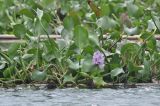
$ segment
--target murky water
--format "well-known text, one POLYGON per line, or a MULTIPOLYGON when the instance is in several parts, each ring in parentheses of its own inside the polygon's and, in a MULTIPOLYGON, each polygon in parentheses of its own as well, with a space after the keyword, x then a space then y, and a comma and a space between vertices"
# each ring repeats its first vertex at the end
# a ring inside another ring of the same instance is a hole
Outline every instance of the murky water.
POLYGON ((45 90, 39 90, 23 89, 13 90, 15 89, 11 89, 3 90, 5 89, 0 90, 0 106, 160 106, 160 87, 142 87, 140 88, 120 89, 101 89, 97 90, 83 89, 70 88, 66 89, 45 90))

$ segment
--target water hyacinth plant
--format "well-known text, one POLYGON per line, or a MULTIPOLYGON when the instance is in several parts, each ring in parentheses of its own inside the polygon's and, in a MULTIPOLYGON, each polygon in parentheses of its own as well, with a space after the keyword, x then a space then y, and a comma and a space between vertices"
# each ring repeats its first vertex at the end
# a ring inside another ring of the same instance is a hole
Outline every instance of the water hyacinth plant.
POLYGON ((160 21, 159 17, 160 11, 160 2, 157 0, 146 0, 145 2, 136 0, 0 0, 0 15, 0 33, 5 34, 13 34, 24 42, 16 42, 9 45, 8 47, 0 49, 0 85, 8 84, 6 81, 16 84, 17 83, 31 83, 35 82, 42 83, 54 83, 56 87, 64 87, 69 85, 78 86, 84 86, 103 87, 106 83, 125 82, 137 83, 142 82, 152 82, 152 78, 160 79, 160 52, 159 45, 155 37, 160 31, 160 21), (134 42, 127 41, 127 37, 134 37, 134 35, 139 35, 140 41, 134 42), (59 39, 52 39, 50 35, 56 35, 60 35, 59 39), (40 35, 44 35, 42 39, 40 35))

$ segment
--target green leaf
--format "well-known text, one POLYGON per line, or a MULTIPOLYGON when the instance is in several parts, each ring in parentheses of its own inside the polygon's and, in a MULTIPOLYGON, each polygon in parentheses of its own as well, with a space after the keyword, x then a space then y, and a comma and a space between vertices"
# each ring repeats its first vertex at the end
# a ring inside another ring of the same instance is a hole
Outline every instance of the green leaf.
POLYGON ((102 5, 101 8, 100 15, 103 16, 108 16, 110 12, 110 8, 108 4, 107 5, 106 3, 102 5))
POLYGON ((66 16, 68 17, 65 17, 63 22, 64 28, 68 30, 72 30, 74 27, 74 19, 70 16, 66 16))
POLYGON ((156 27, 153 21, 154 20, 148 20, 147 24, 148 22, 148 26, 147 29, 150 33, 151 31, 156 29, 156 27))
POLYGON ((90 58, 85 58, 87 59, 83 60, 82 65, 82 71, 86 72, 90 72, 93 66, 94 66, 92 62, 92 59, 90 58))
POLYGON ((98 27, 101 27, 103 30, 115 28, 116 27, 118 23, 114 20, 113 19, 106 16, 99 18, 96 23, 97 23, 98 27))
POLYGON ((71 39, 72 41, 73 35, 73 31, 70 31, 64 28, 61 33, 62 38, 66 40, 67 43, 70 43, 71 39))
POLYGON ((48 25, 51 21, 52 19, 52 17, 49 12, 45 12, 43 15, 42 19, 46 21, 48 25))
POLYGON ((44 54, 43 58, 46 62, 50 62, 57 58, 52 52, 47 52, 49 53, 45 53, 45 56, 44 54))
POLYGON ((129 15, 134 16, 136 16, 138 12, 139 8, 139 7, 132 3, 128 3, 127 6, 127 10, 129 15))
POLYGON ((119 40, 121 38, 120 33, 119 31, 115 31, 111 33, 111 35, 110 39, 117 40, 119 40))
POLYGON ((90 75, 85 72, 83 72, 81 71, 80 73, 83 77, 88 78, 90 78, 90 75))
POLYGON ((8 54, 10 58, 14 58, 17 54, 17 51, 20 46, 20 44, 18 44, 14 43, 16 44, 11 44, 8 50, 8 54))
POLYGON ((69 59, 68 58, 67 62, 69 66, 70 69, 77 70, 81 67, 79 64, 79 62, 73 62, 69 59))
POLYGON ((19 14, 22 14, 28 17, 33 19, 35 17, 34 13, 30 10, 26 8, 22 9, 19 11, 19 14))
POLYGON ((25 24, 17 24, 13 26, 14 33, 16 37, 20 38, 24 38, 27 31, 24 25, 25 24))
POLYGON ((121 55, 128 60, 132 59, 137 53, 139 51, 140 47, 138 44, 134 43, 128 43, 124 45, 123 45, 121 49, 121 55))
POLYGON ((121 67, 121 58, 119 54, 116 53, 110 56, 111 58, 109 65, 111 70, 117 68, 117 67, 121 67))
POLYGON ((82 49, 87 46, 88 42, 88 32, 84 27, 80 26, 76 26, 74 30, 74 39, 75 43, 78 47, 82 49))
POLYGON ((2 70, 7 66, 6 62, 2 62, 0 65, 0 70, 2 70))
POLYGON ((0 48, 0 56, 6 60, 10 65, 14 62, 13 61, 8 55, 5 55, 7 54, 2 51, 1 50, 0 48))
POLYGON ((140 47, 138 44, 134 43, 127 43, 123 45, 121 49, 121 53, 122 55, 129 54, 135 54, 137 51, 138 53, 138 51, 140 47))
POLYGON ((142 75, 141 80, 146 81, 150 81, 151 75, 151 66, 150 62, 145 59, 144 60, 144 69, 137 71, 142 75))
POLYGON ((105 85, 106 83, 105 81, 104 83, 103 77, 93 77, 93 82, 96 86, 98 88, 105 85))
POLYGON ((147 50, 152 51, 157 50, 157 42, 154 36, 151 32, 145 32, 141 34, 140 38, 144 40, 146 40, 146 46, 147 50))
POLYGON ((129 62, 127 67, 129 72, 131 73, 134 72, 132 73, 137 73, 138 71, 143 69, 143 67, 142 66, 138 66, 131 62, 129 62))
POLYGON ((91 42, 91 45, 89 45, 85 48, 83 50, 84 53, 91 54, 92 55, 94 51, 95 48, 93 46, 91 42))
POLYGON ((134 35, 138 33, 138 28, 137 27, 131 28, 126 27, 128 26, 124 26, 124 32, 125 32, 129 35, 134 35))
POLYGON ((146 43, 147 47, 150 51, 154 51, 157 50, 157 46, 156 43, 157 45, 156 40, 153 36, 151 39, 149 39, 146 43))
POLYGON ((8 67, 8 68, 4 70, 3 75, 5 78, 11 78, 15 73, 15 72, 14 68, 15 70, 14 66, 10 66, 12 67, 8 67))
POLYGON ((54 1, 56 0, 42 0, 40 4, 44 7, 47 8, 51 9, 49 8, 54 9, 56 8, 56 4, 58 4, 54 1))
POLYGON ((51 43, 47 40, 43 42, 45 46, 44 46, 43 50, 44 48, 45 56, 42 57, 46 57, 46 60, 50 60, 49 61, 56 57, 57 58, 58 58, 60 54, 59 53, 58 47, 57 43, 53 40, 51 40, 52 44, 49 44, 51 43))
POLYGON ((94 34, 90 34, 89 37, 90 44, 98 46, 100 45, 99 42, 98 36, 94 34))
POLYGON ((81 21, 79 16, 77 12, 78 11, 71 11, 70 13, 69 11, 69 16, 71 16, 73 18, 74 22, 74 26, 81 25, 81 21))
POLYGON ((24 54, 22 57, 22 59, 26 60, 30 60, 34 58, 34 54, 24 54))
POLYGON ((33 79, 31 80, 38 81, 44 81, 46 79, 47 75, 45 71, 34 70, 36 71, 32 72, 31 78, 33 79))
POLYGON ((63 83, 72 82, 73 84, 75 79, 70 73, 69 75, 65 75, 63 81, 63 83))
POLYGON ((160 21, 159 17, 155 16, 152 17, 154 18, 152 18, 156 25, 159 31, 160 31, 160 21))
POLYGON ((37 7, 37 11, 36 11, 38 19, 41 20, 43 16, 43 10, 41 10, 38 8, 37 7))
POLYGON ((118 76, 120 74, 125 73, 123 69, 121 68, 116 68, 114 69, 110 72, 110 73, 112 77, 118 76))
POLYGON ((68 46, 66 41, 63 39, 57 39, 56 42, 58 44, 58 48, 61 50, 65 48, 67 48, 67 46, 68 46))
POLYGON ((151 40, 149 39, 153 38, 153 34, 150 32, 143 32, 140 37, 141 39, 146 40, 151 40))

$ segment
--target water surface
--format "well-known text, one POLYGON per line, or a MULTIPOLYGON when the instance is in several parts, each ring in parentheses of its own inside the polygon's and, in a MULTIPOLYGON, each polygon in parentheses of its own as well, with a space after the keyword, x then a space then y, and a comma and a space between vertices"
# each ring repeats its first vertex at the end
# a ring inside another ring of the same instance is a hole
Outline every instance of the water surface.
POLYGON ((16 90, 14 89, 1 89, 0 92, 0 106, 160 106, 160 87, 143 87, 139 88, 121 89, 97 89, 99 90, 93 89, 84 89, 70 88, 64 89, 46 90, 33 90, 25 88, 16 90))

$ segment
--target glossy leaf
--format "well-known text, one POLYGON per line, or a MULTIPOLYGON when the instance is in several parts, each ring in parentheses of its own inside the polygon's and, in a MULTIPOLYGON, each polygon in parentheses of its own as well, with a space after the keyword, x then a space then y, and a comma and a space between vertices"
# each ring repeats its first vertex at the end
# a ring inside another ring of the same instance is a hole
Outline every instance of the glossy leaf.
POLYGON ((45 80, 47 76, 46 72, 37 70, 33 71, 35 72, 32 72, 31 78, 33 79, 31 80, 38 81, 44 81, 45 80))
POLYGON ((76 26, 74 30, 74 39, 75 43, 78 47, 82 49, 88 45, 88 32, 84 27, 80 26, 76 26))
POLYGON ((89 40, 91 44, 98 46, 100 45, 99 42, 98 36, 93 34, 90 34, 89 36, 89 40))
POLYGON ((124 73, 124 70, 121 68, 117 68, 113 69, 110 73, 112 77, 115 77, 119 75, 120 74, 124 73))
POLYGON ((25 8, 21 10, 20 9, 19 14, 22 14, 32 19, 35 17, 35 14, 33 13, 34 12, 26 8, 25 8))
POLYGON ((134 58, 135 55, 137 55, 137 53, 140 54, 138 52, 140 48, 140 46, 138 44, 134 43, 126 43, 128 44, 123 45, 121 49, 121 55, 123 56, 128 60, 132 58, 134 58))
POLYGON ((105 85, 106 84, 103 79, 102 77, 93 77, 93 82, 96 86, 98 88, 105 85))
POLYGON ((108 29, 115 28, 117 26, 117 22, 111 18, 110 18, 106 16, 99 18, 96 23, 97 23, 98 27, 100 27, 105 30, 108 29))
POLYGON ((132 3, 128 3, 130 4, 127 4, 127 8, 129 15, 134 16, 136 16, 139 9, 138 6, 132 3))
POLYGON ((6 78, 11 78, 15 73, 15 71, 14 66, 10 66, 12 67, 9 67, 3 71, 3 76, 6 78))
POLYGON ((144 62, 144 69, 143 70, 139 70, 139 74, 140 73, 142 77, 141 80, 147 81, 151 80, 151 66, 150 62, 145 59, 144 62))
POLYGON ((8 49, 8 53, 9 57, 13 58, 13 57, 17 55, 17 51, 20 46, 20 44, 18 44, 14 43, 16 44, 11 44, 9 48, 8 49))
POLYGON ((90 58, 85 58, 87 59, 83 60, 82 65, 82 71, 86 72, 90 72, 91 71, 93 66, 92 59, 90 58))
POLYGON ((22 57, 22 59, 27 60, 32 60, 34 56, 34 54, 24 54, 22 57))
POLYGON ((100 15, 103 16, 108 16, 110 12, 110 8, 108 4, 103 4, 101 7, 100 15))
POLYGON ((62 50, 68 47, 67 42, 63 39, 57 39, 56 42, 58 44, 58 48, 61 50, 62 50))
POLYGON ((68 30, 72 30, 74 28, 75 22, 74 24, 74 20, 71 16, 67 16, 67 18, 66 16, 63 22, 64 28, 68 30))
POLYGON ((37 18, 38 16, 39 20, 41 20, 43 16, 43 10, 37 9, 36 14, 37 12, 37 18))
POLYGON ((139 70, 143 70, 143 66, 139 66, 134 64, 135 63, 129 62, 127 67, 129 72, 131 73, 129 74, 133 73, 137 73, 139 70))
POLYGON ((69 63, 69 68, 75 70, 77 70, 81 67, 78 62, 72 62, 69 58, 67 61, 68 65, 69 63))
POLYGON ((129 35, 136 35, 138 32, 138 28, 137 27, 131 28, 127 28, 129 27, 124 26, 124 31, 129 35))
POLYGON ((148 20, 148 25, 147 29, 150 33, 151 31, 156 29, 156 27, 153 21, 154 20, 148 20))
POLYGON ((74 83, 75 79, 70 73, 69 75, 65 75, 63 81, 63 83, 67 83, 68 82, 69 83, 70 82, 74 83))
POLYGON ((152 17, 154 18, 152 18, 155 23, 155 25, 156 25, 158 30, 160 31, 160 21, 159 17, 155 16, 152 17))
POLYGON ((15 36, 19 38, 24 38, 27 31, 24 25, 25 24, 17 24, 13 26, 15 36))
POLYGON ((4 62, 0 64, 0 70, 2 70, 8 65, 4 62))
POLYGON ((157 42, 154 36, 151 32, 145 32, 141 34, 140 38, 141 38, 146 41, 146 48, 151 51, 153 51, 157 49, 156 47, 157 43, 157 42))

